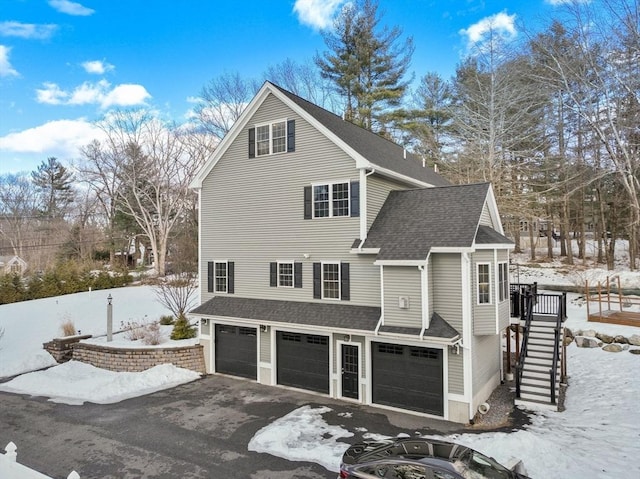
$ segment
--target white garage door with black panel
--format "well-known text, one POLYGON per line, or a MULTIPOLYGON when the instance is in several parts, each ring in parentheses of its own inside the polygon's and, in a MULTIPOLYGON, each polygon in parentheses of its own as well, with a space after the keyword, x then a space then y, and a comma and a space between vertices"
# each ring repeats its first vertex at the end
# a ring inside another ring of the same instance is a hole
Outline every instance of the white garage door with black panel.
POLYGON ((252 379, 257 379, 257 329, 255 328, 224 325, 217 324, 215 327, 215 372, 239 376, 252 379))
POLYGON ((444 414, 443 405, 443 357, 442 350, 436 349, 403 345, 372 342, 372 397, 373 403, 395 407, 441 416, 444 414))
POLYGON ((277 384, 329 394, 329 337, 325 336, 279 331, 277 335, 277 384))

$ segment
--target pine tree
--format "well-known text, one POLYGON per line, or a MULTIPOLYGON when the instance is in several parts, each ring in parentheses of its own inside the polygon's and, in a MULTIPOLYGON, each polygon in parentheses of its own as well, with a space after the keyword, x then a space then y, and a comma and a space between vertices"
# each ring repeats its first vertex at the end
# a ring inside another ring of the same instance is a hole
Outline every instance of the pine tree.
POLYGON ((67 207, 74 201, 74 193, 72 189, 72 184, 74 180, 73 174, 66 169, 55 157, 50 157, 38 166, 37 170, 31 173, 33 183, 39 189, 42 196, 41 201, 41 213, 48 218, 62 218, 67 211, 67 207))
POLYGON ((334 25, 334 31, 323 35, 328 51, 315 57, 315 62, 321 70, 321 76, 333 82, 336 91, 345 101, 345 119, 373 131, 383 131, 389 110, 399 106, 409 82, 403 80, 408 68, 414 48, 412 37, 399 44, 402 33, 399 27, 379 29, 381 17, 378 13, 378 3, 373 0, 360 0, 356 3, 349 3, 343 8, 334 25))

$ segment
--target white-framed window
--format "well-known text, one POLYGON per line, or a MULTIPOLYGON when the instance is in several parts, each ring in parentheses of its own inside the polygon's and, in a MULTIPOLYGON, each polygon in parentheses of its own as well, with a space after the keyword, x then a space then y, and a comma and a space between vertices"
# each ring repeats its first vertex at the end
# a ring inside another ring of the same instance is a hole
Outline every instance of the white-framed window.
POLYGON ((340 263, 322 263, 322 299, 340 299, 340 263))
POLYGON ((350 184, 348 181, 338 183, 313 185, 313 218, 327 217, 350 216, 350 184))
POLYGON ((214 292, 226 293, 228 290, 228 265, 226 261, 221 262, 214 262, 214 292))
POLYGON ((272 123, 257 125, 255 130, 256 138, 256 156, 261 156, 284 152, 287 150, 287 121, 283 120, 272 123))
POLYGON ((477 263, 477 304, 491 304, 491 284, 490 263, 477 263))
POLYGON ((508 277, 509 273, 508 268, 508 263, 504 262, 500 262, 498 265, 498 283, 499 301, 501 302, 507 300, 509 297, 509 284, 508 277))
POLYGON ((293 262, 282 262, 278 264, 278 287, 294 287, 294 266, 293 262))
POLYGON ((11 264, 10 269, 11 273, 14 274, 20 274, 22 271, 21 265, 19 263, 15 262, 11 264))

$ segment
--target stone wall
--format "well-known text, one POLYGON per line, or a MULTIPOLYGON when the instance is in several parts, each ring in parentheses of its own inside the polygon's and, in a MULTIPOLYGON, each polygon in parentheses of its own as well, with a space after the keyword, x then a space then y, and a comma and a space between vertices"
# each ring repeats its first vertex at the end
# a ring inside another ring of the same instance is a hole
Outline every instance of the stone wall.
POLYGON ((77 335, 75 336, 71 336, 59 338, 55 338, 48 342, 43 344, 43 348, 52 355, 57 362, 60 363, 68 361, 72 358, 73 351, 72 346, 82 340, 93 337, 90 335, 77 335))
POLYGON ((190 346, 165 348, 160 347, 152 348, 116 348, 79 342, 73 345, 73 359, 90 364, 96 367, 112 371, 129 372, 137 372, 145 370, 160 364, 170 363, 178 367, 192 370, 205 375, 205 368, 203 346, 198 344, 190 346))

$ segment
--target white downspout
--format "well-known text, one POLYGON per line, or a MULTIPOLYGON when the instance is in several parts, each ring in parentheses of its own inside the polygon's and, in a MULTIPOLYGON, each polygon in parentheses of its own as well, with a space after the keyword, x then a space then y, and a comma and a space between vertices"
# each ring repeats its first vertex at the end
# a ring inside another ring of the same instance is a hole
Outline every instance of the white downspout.
POLYGON ((375 329, 375 335, 378 335, 380 327, 384 324, 384 277, 383 270, 384 266, 380 264, 380 281, 381 303, 381 313, 379 321, 375 329))
POLYGON ((430 250, 424 264, 417 267, 421 272, 421 286, 422 318, 422 329, 420 333, 420 339, 424 341, 424 334, 426 330, 430 327, 429 304, 428 285, 428 267, 430 254, 430 250))
POLYGON ((463 317, 462 325, 463 329, 462 334, 464 378, 464 383, 465 397, 467 398, 469 407, 469 418, 473 418, 475 414, 473 406, 473 373, 472 369, 473 365, 472 332, 473 325, 472 320, 471 288, 473 272, 471 266, 471 260, 468 253, 462 253, 461 259, 462 275, 461 273, 462 289, 462 311, 463 317))

